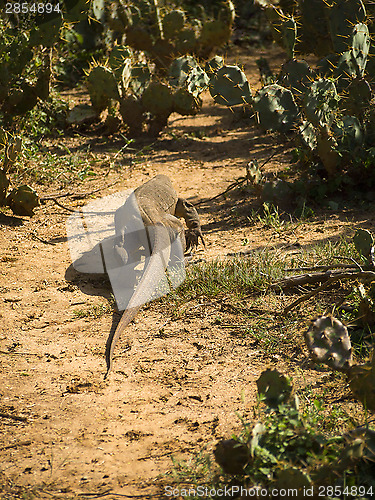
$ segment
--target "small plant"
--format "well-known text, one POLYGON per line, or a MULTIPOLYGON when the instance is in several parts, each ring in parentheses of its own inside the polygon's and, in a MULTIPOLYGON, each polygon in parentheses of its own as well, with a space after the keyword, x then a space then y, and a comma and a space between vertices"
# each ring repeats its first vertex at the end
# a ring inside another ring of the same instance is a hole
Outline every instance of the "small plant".
MULTIPOLYGON (((220 470, 211 465, 207 453, 205 461, 206 469, 200 468, 199 478, 193 461, 188 465, 175 464, 174 478, 186 484, 189 478, 194 485, 198 481, 208 483, 208 489, 213 492, 225 487, 233 492, 246 491, 249 496, 256 496, 256 491, 274 491, 284 489, 289 490, 289 496, 298 498, 331 488, 335 495, 356 495, 355 490, 365 500, 372 498, 375 486, 375 481, 371 472, 372 463, 375 458, 374 446, 375 432, 365 427, 360 427, 341 435, 328 436, 316 430, 314 417, 305 412, 303 417, 290 380, 276 370, 267 370, 262 373, 258 382, 258 412, 263 401, 267 406, 262 421, 252 424, 240 417, 244 429, 239 435, 219 441, 216 445, 213 453, 220 470)), ((220 498, 211 493, 210 499, 220 498)))
POLYGON ((9 135, 0 129, 2 135, 4 150, 4 154, 3 167, 0 171, 0 206, 9 206, 12 210, 14 214, 22 216, 33 216, 33 211, 39 204, 39 199, 37 194, 29 185, 22 185, 12 190, 7 194, 10 183, 7 175, 21 150, 22 142, 20 138, 18 137, 11 139, 9 135))
POLYGON ((89 307, 90 308, 84 309, 75 310, 74 309, 73 314, 75 318, 86 318, 97 319, 101 317, 106 314, 110 313, 112 310, 111 306, 108 304, 94 304, 89 307))
POLYGON ((285 221, 281 220, 281 217, 279 213, 279 208, 268 202, 263 202, 263 215, 258 214, 257 218, 259 222, 261 222, 266 228, 270 228, 274 229, 278 231, 281 229, 286 227, 285 221))

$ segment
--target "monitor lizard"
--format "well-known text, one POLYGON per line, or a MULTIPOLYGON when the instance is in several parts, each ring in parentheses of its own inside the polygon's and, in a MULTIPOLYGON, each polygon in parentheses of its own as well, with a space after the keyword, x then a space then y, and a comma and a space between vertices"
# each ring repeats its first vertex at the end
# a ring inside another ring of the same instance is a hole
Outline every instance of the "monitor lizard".
POLYGON ((114 244, 114 251, 119 261, 126 265, 128 260, 129 250, 127 246, 131 239, 130 246, 134 244, 134 238, 130 238, 126 228, 137 213, 141 218, 143 233, 139 230, 140 244, 144 241, 149 244, 150 257, 146 265, 141 278, 114 332, 110 334, 107 340, 105 353, 107 369, 105 379, 112 369, 112 360, 115 347, 122 333, 135 316, 143 304, 151 299, 152 294, 160 281, 165 275, 165 270, 169 261, 172 241, 177 238, 181 241, 183 252, 198 246, 200 239, 204 245, 199 217, 197 211, 191 203, 177 196, 170 179, 165 175, 159 174, 134 190, 134 196, 115 212, 115 224, 116 236, 114 244), (188 229, 186 233, 180 217, 184 218, 188 229))

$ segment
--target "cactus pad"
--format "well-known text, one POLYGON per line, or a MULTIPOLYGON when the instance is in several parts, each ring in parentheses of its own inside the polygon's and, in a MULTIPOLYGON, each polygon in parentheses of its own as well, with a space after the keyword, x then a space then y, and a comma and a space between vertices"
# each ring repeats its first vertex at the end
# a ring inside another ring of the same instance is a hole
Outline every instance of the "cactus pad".
POLYGON ((348 50, 354 24, 364 22, 366 18, 366 13, 363 2, 360 0, 336 0, 328 7, 328 29, 331 37, 333 48, 336 53, 341 53, 348 50))
POLYGON ((353 240, 356 250, 362 255, 366 258, 370 256, 373 249, 374 243, 374 239, 370 231, 363 229, 358 229, 354 235, 353 240))
POLYGON ((345 101, 345 109, 349 114, 354 115, 360 116, 363 109, 369 106, 370 101, 372 96, 372 92, 371 88, 369 84, 366 80, 361 78, 359 79, 357 78, 351 82, 347 88, 347 95, 345 101))
POLYGON ((222 57, 217 55, 206 62, 205 67, 205 71, 209 78, 210 78, 216 74, 218 70, 224 66, 224 62, 222 57))
POLYGON ((187 78, 185 83, 187 90, 191 93, 196 97, 201 93, 208 87, 210 79, 207 75, 204 70, 203 70, 198 66, 192 69, 189 74, 187 78))
POLYGON ((6 173, 2 170, 0 170, 0 206, 3 206, 6 198, 7 189, 8 189, 10 182, 6 175, 6 173))
POLYGON ((214 450, 215 461, 220 465, 224 473, 237 475, 244 474, 244 470, 251 458, 249 448, 244 444, 234 439, 227 440, 222 440, 218 442, 214 450))
POLYGON ((37 25, 32 29, 30 33, 30 37, 29 41, 31 46, 43 45, 46 47, 51 47, 58 41, 59 37, 60 30, 62 25, 62 18, 60 14, 56 15, 56 12, 55 15, 49 14, 42 15, 37 17, 38 21, 37 25))
POLYGON ((172 86, 179 87, 183 86, 185 83, 191 70, 197 67, 198 65, 197 61, 193 57, 188 55, 175 59, 170 66, 168 73, 169 77, 169 82, 172 86))
POLYGON ((140 97, 147 86, 149 85, 151 77, 151 73, 147 63, 142 63, 140 62, 132 66, 131 71, 131 78, 129 83, 129 87, 136 97, 140 97))
POLYGON ((132 47, 133 49, 143 51, 149 51, 152 49, 153 43, 152 37, 150 33, 145 29, 140 26, 134 25, 128 27, 126 31, 126 44, 132 47))
POLYGON ((323 363, 335 370, 346 372, 352 365, 352 351, 351 344, 347 329, 340 321, 332 317, 322 316, 313 321, 308 330, 304 335, 308 349, 313 360, 318 363, 323 363))
POLYGON ((351 155, 357 148, 362 146, 363 141, 364 137, 364 133, 360 123, 358 119, 354 116, 344 116, 341 120, 335 123, 332 127, 333 132, 341 150, 350 152, 351 155))
POLYGON ((304 121, 303 120, 302 125, 299 126, 299 137, 304 146, 311 150, 311 151, 315 150, 315 149, 317 145, 317 139, 315 129, 313 125, 310 122, 304 121))
POLYGON ((282 32, 283 44, 286 51, 289 59, 294 59, 294 50, 296 42, 297 36, 297 26, 295 20, 291 17, 285 20, 282 25, 282 32))
POLYGON ((272 84, 264 87, 259 90, 254 97, 254 109, 257 111, 260 125, 263 129, 273 131, 288 132, 294 125, 299 115, 299 111, 294 100, 292 92, 289 90, 276 84, 272 84))
POLYGON ((87 79, 87 86, 90 94, 90 98, 93 106, 99 113, 105 109, 108 104, 110 99, 114 99, 118 100, 120 97, 119 91, 115 76, 111 70, 104 66, 96 66, 91 69, 87 79))
POLYGON ((266 14, 272 30, 272 34, 276 42, 286 50, 288 58, 290 59, 294 58, 294 52, 297 36, 297 28, 296 23, 293 17, 287 16, 280 10, 272 6, 267 8, 266 9, 266 14))
POLYGON ((367 61, 367 59, 371 42, 369 30, 366 24, 360 23, 355 25, 353 29, 352 42, 352 48, 351 46, 352 55, 357 67, 357 72, 358 76, 362 77, 364 73, 367 61))
POLYGON ((331 124, 334 118, 334 110, 338 107, 339 97, 334 82, 327 79, 318 79, 312 83, 309 91, 305 96, 303 100, 303 106, 307 119, 313 124, 322 126, 331 124))
POLYGON ((210 53, 214 47, 218 47, 226 43, 230 37, 231 31, 231 27, 226 22, 219 20, 213 20, 211 21, 207 21, 203 23, 202 28, 199 39, 197 41, 200 47, 200 55, 202 58, 209 57, 210 53))
POLYGON ((128 60, 131 60, 132 55, 132 51, 130 47, 124 46, 115 46, 112 50, 109 57, 108 61, 111 68, 118 81, 120 79, 122 74, 124 65, 126 64, 128 60))
POLYGON ((195 52, 199 35, 200 33, 198 26, 192 26, 178 32, 174 41, 174 43, 177 54, 187 54, 195 52))
POLYGON ((171 87, 163 83, 154 81, 150 83, 143 93, 142 98, 142 104, 146 110, 155 115, 168 115, 172 112, 173 106, 173 100, 172 91, 171 87))
POLYGON ((352 366, 348 372, 349 386, 353 393, 362 403, 366 409, 375 412, 375 356, 373 355, 371 362, 360 365, 352 366))
POLYGON ((287 377, 276 370, 266 369, 268 370, 263 371, 257 382, 258 394, 264 396, 267 405, 272 408, 276 408, 290 399, 293 391, 293 387, 290 381, 287 377))
POLYGON ((179 32, 183 29, 186 21, 186 17, 184 11, 175 9, 169 12, 164 16, 162 20, 163 32, 165 38, 168 39, 172 38, 179 32))
POLYGON ((201 108, 202 104, 202 100, 197 96, 187 90, 188 89, 181 88, 176 91, 173 95, 173 110, 178 113, 182 115, 194 115, 198 113, 201 108))
POLYGON ((121 97, 120 102, 120 106, 119 110, 121 115, 124 122, 129 128, 129 135, 132 137, 136 137, 141 135, 142 131, 142 126, 144 118, 144 110, 139 100, 135 97, 131 95, 121 97))
POLYGON ((22 185, 17 188, 12 190, 6 199, 6 203, 12 210, 16 215, 25 216, 32 216, 34 208, 39 205, 39 199, 37 193, 30 187, 26 185, 22 185))
POLYGON ((251 103, 252 97, 250 86, 244 73, 236 66, 224 66, 219 69, 215 75, 211 77, 209 87, 210 93, 215 102, 222 105, 231 106, 248 103, 251 103))
POLYGON ((294 95, 294 97, 298 97, 304 94, 311 83, 312 77, 312 72, 309 66, 306 61, 300 61, 293 59, 283 65, 282 68, 280 77, 278 79, 278 84, 279 84, 290 89, 294 95))
POLYGON ((294 467, 292 467, 285 469, 281 470, 277 475, 276 484, 279 489, 287 489, 291 488, 298 489, 301 496, 305 488, 309 488, 312 484, 311 478, 307 474, 301 470, 294 467))

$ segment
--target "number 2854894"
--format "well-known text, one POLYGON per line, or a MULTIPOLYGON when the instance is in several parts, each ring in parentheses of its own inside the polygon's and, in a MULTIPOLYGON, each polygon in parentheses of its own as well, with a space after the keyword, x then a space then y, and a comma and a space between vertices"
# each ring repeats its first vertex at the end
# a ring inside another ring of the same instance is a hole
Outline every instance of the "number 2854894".
POLYGON ((7 2, 5 8, 5 14, 27 14, 31 13, 36 14, 50 14, 56 12, 60 13, 60 4, 58 3, 53 4, 49 2, 45 3, 39 2, 21 2, 23 3, 15 2, 7 2))

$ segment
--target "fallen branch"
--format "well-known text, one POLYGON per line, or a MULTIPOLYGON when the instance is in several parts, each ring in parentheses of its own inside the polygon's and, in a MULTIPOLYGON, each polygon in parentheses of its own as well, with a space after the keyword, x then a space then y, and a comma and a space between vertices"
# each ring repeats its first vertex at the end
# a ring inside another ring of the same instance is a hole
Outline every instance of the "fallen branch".
POLYGON ((41 242, 45 244, 51 245, 54 246, 56 245, 56 243, 50 242, 44 239, 39 237, 35 232, 36 231, 34 231, 30 233, 31 236, 41 242))
POLYGON ((300 297, 284 309, 284 314, 286 314, 298 305, 316 295, 320 292, 326 289, 334 283, 341 280, 348 279, 360 279, 363 281, 371 281, 375 279, 375 271, 361 271, 359 272, 351 272, 343 273, 341 272, 333 275, 329 275, 323 284, 317 288, 300 297))
POLYGON ((117 181, 91 191, 82 193, 75 193, 71 191, 69 191, 63 194, 56 194, 48 196, 40 197, 40 202, 44 202, 49 200, 53 200, 54 201, 59 198, 67 197, 71 196, 73 200, 74 199, 82 199, 86 197, 101 191, 107 188, 111 187, 120 182, 118 179, 117 181))
POLYGON ((62 208, 70 212, 75 212, 76 210, 77 209, 72 209, 68 207, 67 207, 59 202, 54 198, 49 198, 49 201, 53 201, 55 204, 61 208, 62 208))
POLYGON ((199 206, 203 204, 214 200, 224 195, 238 186, 242 185, 242 184, 249 179, 241 177, 238 180, 229 185, 227 189, 215 196, 207 199, 202 200, 196 203, 194 203, 194 206, 199 206))
POLYGON ((342 279, 359 278, 367 280, 375 280, 375 271, 359 271, 349 270, 343 273, 340 269, 336 271, 332 270, 323 273, 307 274, 292 276, 290 277, 271 284, 270 287, 273 290, 287 289, 308 284, 314 284, 320 282, 324 282, 333 278, 342 279))
POLYGON ((358 269, 357 265, 338 264, 335 264, 331 265, 322 265, 307 267, 302 267, 288 268, 284 270, 285 272, 306 271, 313 271, 318 270, 323 271, 327 271, 335 269, 358 269))

